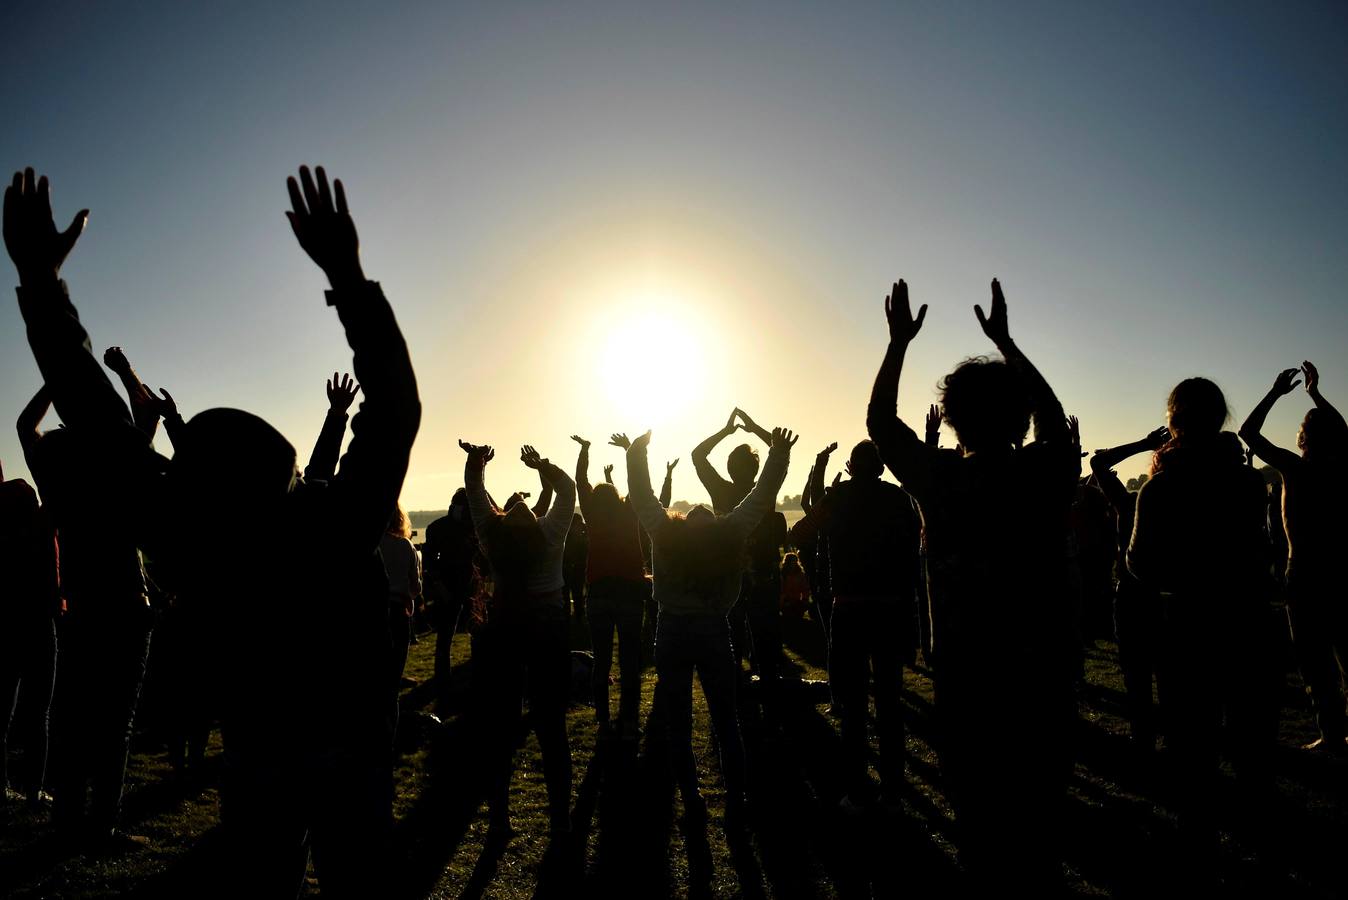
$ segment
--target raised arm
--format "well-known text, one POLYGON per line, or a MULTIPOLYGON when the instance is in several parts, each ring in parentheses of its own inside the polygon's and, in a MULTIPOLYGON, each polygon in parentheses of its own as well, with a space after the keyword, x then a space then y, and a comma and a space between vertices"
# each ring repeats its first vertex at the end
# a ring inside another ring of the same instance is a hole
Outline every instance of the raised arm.
POLYGON ((540 489, 539 498, 531 509, 537 519, 542 519, 547 515, 553 505, 554 490, 552 485, 540 469, 539 475, 540 479, 540 489))
POLYGON ((170 442, 176 449, 184 436, 185 428, 185 423, 176 405, 176 401, 166 389, 161 387, 160 391, 161 397, 153 398, 156 404, 170 442))
POLYGON ((785 479, 791 450, 798 439, 790 430, 776 428, 770 435, 770 447, 767 459, 757 482, 743 501, 724 517, 723 521, 743 538, 747 537, 767 513, 773 511, 777 495, 785 479))
POLYGON ((910 489, 922 491, 930 481, 930 462, 933 451, 921 441, 913 430, 897 416, 897 401, 900 376, 908 345, 919 333, 928 310, 925 304, 920 307, 916 317, 912 315, 906 282, 901 280, 895 284, 885 303, 890 339, 884 358, 875 379, 867 413, 868 434, 876 444, 882 458, 893 474, 910 489))
POLYGON ((329 407, 304 473, 305 481, 331 481, 335 475, 348 416, 347 412, 360 388, 348 373, 340 378, 335 371, 332 378, 325 383, 329 407))
POLYGON ((1264 461, 1284 473, 1300 464, 1300 458, 1297 454, 1273 444, 1261 432, 1268 414, 1279 398, 1290 392, 1302 382, 1295 380, 1301 369, 1289 368, 1278 373, 1272 387, 1250 413, 1240 428, 1239 436, 1264 461))
POLYGON ((94 426, 120 429, 131 424, 130 413, 92 352, 87 334, 70 299, 64 282, 60 278, 60 269, 88 221, 88 209, 79 212, 65 232, 58 232, 53 221, 49 183, 45 175, 38 180, 32 167, 15 174, 5 193, 3 223, 4 242, 19 274, 18 300, 32 351, 59 417, 69 426, 94 426))
POLYGON ((526 445, 522 449, 521 460, 525 465, 538 471, 545 488, 551 496, 554 492, 557 500, 540 519, 540 528, 555 542, 565 539, 572 522, 576 500, 576 491, 574 482, 562 469, 541 456, 532 446, 526 445))
POLYGON ((16 424, 18 440, 27 458, 41 434, 39 427, 42 420, 50 410, 51 404, 50 392, 44 384, 27 403, 21 412, 16 424))
POLYGON ((660 527, 667 521, 668 515, 653 492, 649 474, 647 452, 651 434, 649 431, 630 442, 626 454, 628 473, 628 500, 632 505, 643 528, 651 535, 656 535, 660 527))
POLYGON ((1068 442, 1070 438, 1068 425, 1064 411, 1052 388, 1010 337, 1006 303, 998 280, 994 278, 991 284, 992 299, 991 312, 985 316, 981 305, 975 305, 976 316, 985 334, 994 344, 1010 366, 1019 374, 1028 394, 1034 422, 1034 436, 1036 441, 1068 442))
POLYGON ((584 516, 588 517, 589 502, 593 489, 588 477, 589 451, 591 442, 577 435, 572 435, 571 439, 580 445, 575 472, 575 484, 578 503, 584 516))
POLYGON ((740 415, 737 408, 731 414, 724 427, 698 444, 692 451, 691 456, 696 474, 710 496, 714 498, 721 495, 731 487, 730 483, 719 474, 708 460, 708 455, 723 440, 737 430, 736 418, 740 415))
POLYGON ((337 179, 331 186, 321 166, 312 176, 307 167, 300 167, 299 181, 292 177, 286 181, 293 210, 286 213, 299 244, 325 274, 332 288, 327 294, 328 304, 335 307, 353 353, 353 371, 366 398, 351 423, 352 438, 332 484, 344 521, 338 524, 344 536, 358 546, 376 547, 400 493, 421 414, 416 381, 403 335, 378 283, 366 280, 359 258, 359 243, 342 182, 337 179))
POLYGON ((736 408, 735 413, 739 418, 743 424, 743 428, 758 437, 767 445, 771 445, 772 435, 768 431, 760 426, 740 408, 736 408))
POLYGON ((825 495, 826 489, 826 473, 831 455, 838 447, 837 443, 833 442, 818 453, 813 467, 811 471, 810 491, 814 503, 820 502, 825 495))
POLYGON ((1165 443, 1169 436, 1169 429, 1162 426, 1139 440, 1112 448, 1096 450, 1090 461, 1090 467, 1106 496, 1117 511, 1127 504, 1127 490, 1112 469, 1128 458, 1143 452, 1153 452, 1165 443))
POLYGON ((160 404, 151 390, 146 387, 132 367, 121 347, 114 346, 107 349, 104 354, 103 363, 118 376, 126 392, 134 423, 139 429, 152 439, 157 431, 160 413, 160 404))
POLYGON ((494 449, 486 445, 473 445, 460 440, 459 445, 467 454, 464 473, 465 492, 467 496, 470 514, 477 534, 480 540, 486 527, 497 514, 497 508, 485 489, 484 473, 485 465, 494 458, 494 449))
POLYGON ((940 407, 931 403, 925 421, 925 430, 924 441, 927 446, 933 448, 939 448, 940 425, 942 418, 940 407))
POLYGON ((1305 377, 1305 386, 1307 392, 1316 406, 1325 416, 1336 420, 1339 430, 1348 431, 1348 425, 1339 411, 1328 401, 1324 398, 1319 389, 1319 376, 1317 368, 1309 361, 1303 361, 1302 367, 1305 377))
POLYGON ((672 474, 679 461, 677 458, 666 464, 666 472, 659 497, 659 501, 662 507, 668 509, 672 501, 672 474))

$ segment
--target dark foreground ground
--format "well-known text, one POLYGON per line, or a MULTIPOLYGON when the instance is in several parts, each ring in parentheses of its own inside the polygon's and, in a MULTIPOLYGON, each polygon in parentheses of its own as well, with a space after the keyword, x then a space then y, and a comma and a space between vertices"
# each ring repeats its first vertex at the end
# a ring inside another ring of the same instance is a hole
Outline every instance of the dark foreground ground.
MULTIPOLYGON (((444 898, 565 896, 660 897, 884 897, 963 896, 966 892, 930 736, 931 683, 921 670, 904 676, 910 759, 903 810, 852 818, 837 812, 839 735, 822 684, 825 645, 809 620, 788 625, 789 680, 781 729, 770 729, 752 715, 744 721, 756 811, 748 840, 727 845, 722 827, 719 776, 700 690, 696 695, 695 728, 703 790, 712 814, 708 827, 684 831, 678 802, 663 773, 659 741, 596 746, 592 711, 577 705, 568 715, 575 777, 574 818, 585 840, 584 861, 568 871, 543 862, 547 843, 545 796, 537 744, 531 735, 524 740, 511 790, 516 836, 502 854, 485 854, 486 811, 475 807, 462 718, 468 684, 469 637, 455 638, 457 699, 438 729, 415 715, 433 708, 429 683, 433 635, 425 635, 409 656, 403 715, 415 723, 398 771, 397 825, 401 864, 387 896, 444 898)), ((1309 754, 1297 748, 1315 735, 1298 679, 1289 674, 1277 764, 1280 802, 1276 821, 1259 835, 1224 832, 1217 875, 1197 884, 1176 877, 1186 862, 1177 844, 1174 813, 1154 766, 1139 762, 1128 747, 1114 645, 1102 643, 1089 654, 1087 684, 1081 695, 1079 749, 1063 844, 1065 882, 1071 895, 1170 896, 1333 897, 1348 893, 1343 866, 1348 842, 1348 761, 1309 754)), ((0 842, 0 896, 18 898, 193 897, 219 864, 216 826, 219 736, 212 745, 204 787, 175 785, 163 748, 148 731, 139 735, 128 778, 124 828, 146 842, 116 856, 55 858, 44 851, 45 815, 18 814, 0 842)), ((989 686, 989 702, 1013 702, 1018 691, 1031 689, 1010 673, 1003 683, 989 686)), ((999 743, 1035 740, 1032 734, 988 735, 989 764, 995 764, 999 743)), ((643 684, 643 718, 650 709, 655 674, 648 668, 643 684)))

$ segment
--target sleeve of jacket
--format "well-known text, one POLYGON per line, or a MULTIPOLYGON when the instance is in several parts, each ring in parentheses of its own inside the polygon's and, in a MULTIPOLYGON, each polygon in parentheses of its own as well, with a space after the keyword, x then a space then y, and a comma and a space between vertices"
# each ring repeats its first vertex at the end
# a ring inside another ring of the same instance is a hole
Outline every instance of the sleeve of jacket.
POLYGON ((420 419, 421 410, 416 381, 405 341, 390 307, 377 282, 366 282, 360 289, 328 292, 329 302, 335 306, 353 353, 353 371, 365 397, 351 423, 352 437, 332 484, 343 529, 357 548, 376 547, 400 493, 420 419))

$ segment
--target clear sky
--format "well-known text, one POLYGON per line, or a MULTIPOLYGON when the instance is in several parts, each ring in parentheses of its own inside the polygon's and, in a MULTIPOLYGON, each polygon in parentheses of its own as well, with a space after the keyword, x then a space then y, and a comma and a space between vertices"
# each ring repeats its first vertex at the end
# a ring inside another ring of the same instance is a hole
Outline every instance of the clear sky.
MULTIPOLYGON (((570 469, 576 431, 596 441, 594 469, 621 456, 600 444, 611 432, 653 429, 652 462, 681 456, 674 497, 703 500, 687 454, 739 404, 765 425, 790 425, 804 435, 785 491, 798 493, 818 447, 862 438, 869 384, 886 342, 881 299, 898 276, 932 309, 905 368, 900 411, 918 426, 939 378, 964 356, 991 351, 971 312, 995 274, 1006 288, 1013 334, 1081 420, 1087 448, 1134 440, 1162 422, 1164 396, 1179 378, 1203 373, 1224 387, 1238 424, 1282 367, 1317 361, 1327 395, 1348 408, 1348 174, 1348 6, 1316 3, 564 4, 321 4, 7 3, 0 166, 32 165, 51 176, 59 222, 88 206, 91 220, 64 273, 98 350, 119 343, 149 384, 169 387, 186 415, 213 406, 240 406, 272 420, 306 456, 326 409, 323 380, 351 359, 319 273, 298 248, 284 219, 285 177, 301 163, 322 164, 346 182, 369 276, 382 282, 408 337, 425 411, 402 500, 409 509, 442 507, 463 478, 457 437, 498 446, 488 485, 499 493, 534 483, 512 452, 525 441, 570 469)), ((10 422, 39 383, 13 303, 0 316, 0 418, 10 422)), ((1279 403, 1269 433, 1287 447, 1308 401, 1300 391, 1279 403)), ((1 428, 0 448, 8 477, 26 475, 11 427, 1 428)))

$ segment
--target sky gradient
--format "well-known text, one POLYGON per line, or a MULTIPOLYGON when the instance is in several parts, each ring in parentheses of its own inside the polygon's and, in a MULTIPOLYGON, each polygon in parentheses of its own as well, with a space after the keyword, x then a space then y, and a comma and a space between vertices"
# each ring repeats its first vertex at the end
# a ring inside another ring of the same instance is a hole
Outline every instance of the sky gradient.
MULTIPOLYGON (((97 349, 119 343, 148 384, 170 388, 185 415, 214 406, 244 407, 276 423, 306 458, 325 411, 324 379, 351 362, 337 319, 323 301, 324 280, 288 231, 284 180, 300 163, 321 164, 346 184, 368 276, 381 281, 409 340, 424 412, 402 501, 409 510, 442 507, 463 479, 458 437, 498 446, 487 484, 498 495, 537 482, 513 457, 525 441, 570 470, 578 432, 595 441, 594 477, 621 452, 600 446, 611 432, 654 429, 651 463, 680 456, 674 497, 703 501, 687 453, 739 404, 766 426, 788 425, 803 435, 784 493, 798 493, 818 447, 861 439, 869 386, 887 341, 881 299, 899 276, 931 311, 905 366, 899 411, 918 428, 939 378, 964 356, 992 352, 971 312, 997 275, 1007 292, 1012 334, 1081 421, 1088 449, 1133 440, 1162 423, 1165 394, 1182 377, 1207 374, 1225 389, 1237 426, 1282 368, 1315 360, 1328 397, 1348 409, 1348 309, 1340 296, 1348 277, 1348 9, 1340 4, 735 4, 379 5, 259 4, 212 11, 175 3, 11 5, 0 75, 9 107, 0 134, 0 165, 48 173, 59 224, 87 206, 91 222, 63 272, 97 349)), ((15 303, 0 324, 0 419, 11 422, 39 384, 15 303)), ((1276 406, 1267 433, 1289 448, 1308 401, 1299 391, 1276 406)), ((7 477, 27 475, 12 428, 2 427, 0 447, 7 477)))

